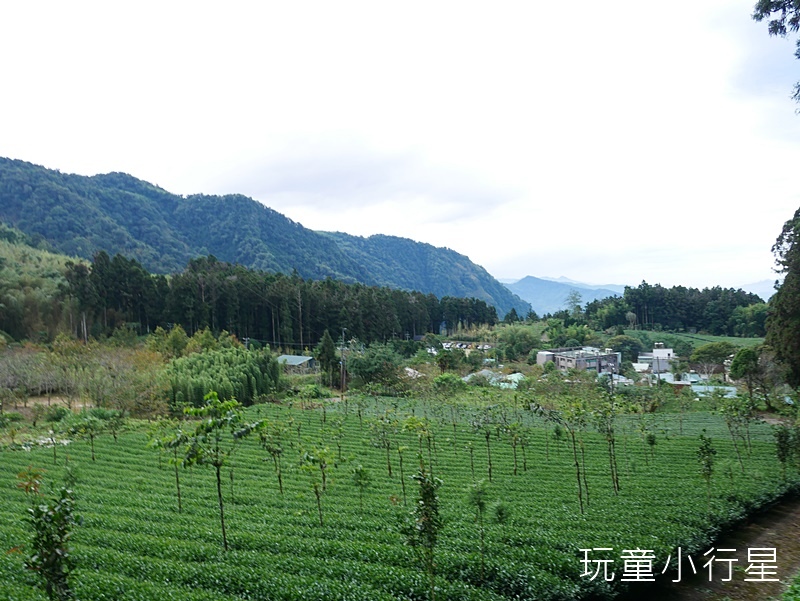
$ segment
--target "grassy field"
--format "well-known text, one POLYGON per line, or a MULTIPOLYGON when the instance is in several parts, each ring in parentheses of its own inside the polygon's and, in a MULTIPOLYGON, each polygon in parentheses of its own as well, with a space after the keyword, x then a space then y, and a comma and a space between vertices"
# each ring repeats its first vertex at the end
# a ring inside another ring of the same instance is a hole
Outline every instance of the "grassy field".
POLYGON ((711 342, 728 342, 738 347, 749 347, 756 346, 764 342, 764 338, 755 337, 751 338, 742 337, 716 336, 697 334, 674 333, 672 335, 686 340, 692 343, 695 348, 711 342))
MULTIPOLYGON (((709 343, 726 341, 737 347, 749 347, 756 346, 764 342, 764 338, 755 337, 751 338, 726 336, 716 336, 704 334, 677 333, 670 332, 662 334, 664 338, 669 339, 673 337, 681 339, 689 343, 695 348, 709 343)), ((656 342, 659 338, 659 332, 649 331, 645 332, 656 342)), ((631 336, 636 336, 637 330, 625 330, 625 334, 631 336)))
MULTIPOLYGON (((246 410, 248 419, 265 418, 285 426, 282 461, 284 494, 280 494, 273 460, 254 438, 245 440, 235 454, 233 482, 225 469, 224 490, 230 552, 223 552, 213 469, 200 467, 180 471, 184 511, 178 514, 174 470, 158 452, 147 447, 146 424, 142 423, 114 440, 105 434, 96 441, 96 461, 91 461, 88 441, 74 441, 59 449, 55 466, 52 449, 35 444, 5 448, 0 466, 0 551, 10 550, 28 542, 31 536, 23 519, 30 500, 16 486, 18 473, 30 465, 46 469, 46 483, 60 485, 66 456, 77 473, 77 509, 84 520, 72 537, 78 566, 72 580, 77 598, 85 601, 173 599, 201 600, 282 599, 358 600, 427 599, 427 579, 414 552, 398 529, 419 494, 411 475, 416 469, 420 438, 399 428, 409 415, 431 418, 433 473, 444 482, 439 490, 444 525, 436 552, 436 599, 465 600, 610 598, 620 591, 619 574, 612 584, 581 577, 583 548, 613 547, 619 573, 622 549, 653 550, 653 571, 658 575, 677 547, 700 556, 719 531, 799 483, 795 471, 783 480, 768 425, 754 426, 751 457, 745 453, 743 474, 722 419, 707 413, 687 414, 679 436, 676 416, 655 414, 649 428, 656 436, 654 447, 642 441, 636 416, 619 420, 617 447, 621 489, 618 496, 612 491, 606 440, 592 430, 584 433, 589 506, 580 513, 572 449, 566 438, 555 438, 553 427, 527 411, 507 409, 506 420, 522 422, 529 444, 517 450, 517 476, 509 435, 500 432, 489 437, 494 479, 488 487, 490 504, 501 501, 511 514, 507 523, 497 523, 489 510, 486 520, 486 551, 482 569, 476 510, 466 501, 470 484, 488 476, 487 440, 469 426, 480 414, 464 407, 454 410, 409 401, 362 400, 363 420, 358 420, 355 401, 321 410, 262 405, 246 410), (326 447, 337 457, 321 500, 325 525, 321 526, 309 475, 298 467, 303 452, 326 447), (698 435, 705 429, 717 451, 709 505, 697 461, 698 435), (375 447, 372 425, 376 416, 386 416, 389 427, 391 478, 385 448, 375 447), (371 484, 364 492, 363 510, 351 472, 360 463, 370 472, 371 484), (403 446, 405 501, 400 475, 398 445, 403 446)), ((24 552, 0 553, 0 599, 45 600, 34 573, 24 570, 24 552)), ((428 464, 427 443, 421 453, 428 464)))

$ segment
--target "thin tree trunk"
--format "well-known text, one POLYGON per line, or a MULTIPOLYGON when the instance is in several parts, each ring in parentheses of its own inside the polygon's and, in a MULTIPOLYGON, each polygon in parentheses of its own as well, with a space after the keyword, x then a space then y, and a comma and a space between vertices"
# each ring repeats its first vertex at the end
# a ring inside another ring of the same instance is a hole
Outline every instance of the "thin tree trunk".
POLYGON ((612 483, 612 487, 615 495, 618 495, 619 490, 616 461, 614 447, 614 443, 612 435, 608 435, 607 438, 608 451, 609 455, 610 471, 612 483))
POLYGON ((474 481, 475 477, 474 458, 474 450, 475 449, 471 448, 469 449, 470 453, 470 462, 472 478, 474 481))
POLYGON ((573 451, 574 464, 576 472, 576 476, 578 488, 578 496, 581 514, 585 513, 584 512, 583 495, 581 479, 581 474, 580 465, 578 460, 577 449, 577 445, 574 433, 571 429, 570 432, 572 441, 573 451))
POLYGON ((485 434, 486 443, 487 447, 488 467, 488 473, 489 481, 492 482, 492 464, 490 448, 490 432, 487 431, 485 434))
POLYGON ((517 445, 516 441, 512 441, 513 461, 513 475, 516 476, 518 472, 517 467, 518 467, 517 460, 517 445))
POLYGON ((402 453, 398 450, 399 458, 399 464, 400 476, 403 498, 403 502, 404 506, 407 504, 406 499, 406 492, 404 479, 403 464, 403 457, 402 453))
POLYGON ((319 522, 321 527, 324 526, 323 521, 323 517, 321 503, 321 493, 318 485, 315 484, 314 488, 318 509, 319 522))
POLYGON ((586 502, 587 508, 590 504, 590 500, 588 482, 586 476, 587 472, 585 460, 585 446, 582 437, 579 438, 579 443, 581 451, 582 475, 586 496, 586 502))
POLYGON ((480 574, 481 582, 483 582, 485 575, 485 536, 483 524, 483 517, 482 512, 479 512, 479 523, 481 555, 481 567, 480 574))
POLYGON ((180 484, 177 457, 177 446, 174 450, 175 460, 175 476, 177 493, 178 507, 179 513, 182 513, 182 505, 180 484))
POLYGON ((224 507, 221 486, 221 466, 215 466, 219 508, 220 512, 220 517, 223 540, 223 546, 225 551, 228 552, 228 543, 227 539, 224 515, 224 507))
POLYGON ((742 459, 736 439, 735 434, 730 422, 727 423, 729 431, 737 457, 742 472, 744 475, 744 468, 742 459))

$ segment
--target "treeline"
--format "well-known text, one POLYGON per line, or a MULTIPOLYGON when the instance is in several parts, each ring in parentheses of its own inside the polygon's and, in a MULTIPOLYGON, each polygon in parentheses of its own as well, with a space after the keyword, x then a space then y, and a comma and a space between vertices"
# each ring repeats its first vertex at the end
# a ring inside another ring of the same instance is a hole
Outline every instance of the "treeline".
POLYGON ((623 296, 592 301, 585 306, 585 320, 597 329, 606 329, 620 326, 633 329, 706 332, 713 335, 759 337, 764 336, 768 305, 758 296, 740 289, 714 287, 701 290, 679 286, 668 288, 658 285, 651 285, 643 282, 637 287, 626 287, 623 296))
POLYGON ((151 274, 135 260, 116 255, 112 258, 102 251, 95 255, 92 264, 68 263, 66 275, 68 296, 76 299, 79 313, 72 321, 73 333, 78 337, 110 335, 118 327, 128 327, 142 334, 180 324, 188 334, 207 328, 215 331, 226 330, 240 338, 284 348, 310 348, 318 343, 327 328, 334 336, 345 330, 347 338, 356 338, 364 342, 409 338, 429 332, 438 333, 443 322, 450 329, 498 322, 495 308, 480 300, 449 297, 438 299, 435 295, 355 284, 347 284, 329 279, 319 281, 305 280, 298 276, 260 272, 222 262, 211 256, 191 260, 183 272, 169 277, 151 274))
POLYGON ((524 315, 530 306, 508 290, 481 267, 452 250, 389 236, 362 237, 313 231, 250 198, 240 195, 183 197, 121 172, 89 177, 67 174, 20 161, 0 157, 0 221, 14 226, 36 241, 46 241, 52 250, 89 261, 100 250, 136 259, 151 273, 168 274, 180 271, 192 257, 212 254, 222 260, 257 270, 290 274, 295 270, 303 278, 320 280, 324 278, 431 293, 438 296, 477 297, 497 307, 502 316, 513 307, 524 315))

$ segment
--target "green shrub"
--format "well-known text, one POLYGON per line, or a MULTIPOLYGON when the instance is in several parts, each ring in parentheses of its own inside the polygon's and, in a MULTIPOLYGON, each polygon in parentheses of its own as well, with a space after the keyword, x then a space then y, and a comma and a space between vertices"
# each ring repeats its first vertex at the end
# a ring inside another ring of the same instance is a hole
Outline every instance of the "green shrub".
POLYGON ((68 409, 62 406, 51 406, 47 411, 45 415, 45 421, 50 422, 61 422, 65 418, 71 413, 68 409))

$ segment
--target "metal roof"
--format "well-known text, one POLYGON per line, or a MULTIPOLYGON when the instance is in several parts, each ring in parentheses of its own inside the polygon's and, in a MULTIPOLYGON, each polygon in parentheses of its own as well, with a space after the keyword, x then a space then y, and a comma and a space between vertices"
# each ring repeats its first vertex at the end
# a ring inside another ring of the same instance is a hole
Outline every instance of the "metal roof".
POLYGON ((313 357, 308 356, 286 355, 280 355, 277 360, 279 363, 284 364, 291 366, 299 366, 304 364, 313 359, 313 357))

